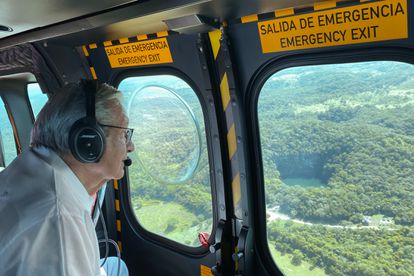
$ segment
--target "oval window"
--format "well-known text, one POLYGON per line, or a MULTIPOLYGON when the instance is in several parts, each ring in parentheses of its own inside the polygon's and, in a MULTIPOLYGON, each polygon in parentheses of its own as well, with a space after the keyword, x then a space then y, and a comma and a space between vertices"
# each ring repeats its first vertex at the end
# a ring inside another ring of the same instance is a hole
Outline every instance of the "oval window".
POLYGON ((128 109, 128 114, 129 118, 134 118, 136 135, 133 140, 137 157, 146 173, 158 181, 172 184, 186 182, 194 173, 200 160, 201 141, 199 125, 191 109, 181 97, 171 90, 165 87, 160 86, 150 85, 135 91, 130 99, 128 109))

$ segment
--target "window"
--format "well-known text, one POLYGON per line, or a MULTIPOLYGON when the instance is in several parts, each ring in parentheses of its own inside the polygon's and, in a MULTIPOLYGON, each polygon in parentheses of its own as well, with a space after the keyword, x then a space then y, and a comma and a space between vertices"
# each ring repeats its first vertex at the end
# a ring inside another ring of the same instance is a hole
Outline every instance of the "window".
POLYGON ((296 67, 277 72, 267 80, 261 91, 258 103, 258 114, 266 198, 268 245, 276 264, 287 275, 410 275, 414 270, 414 92, 414 65, 388 61, 345 64, 296 67))
POLYGON ((34 118, 36 118, 38 114, 43 107, 46 103, 48 99, 47 95, 43 93, 38 83, 29 83, 27 86, 27 90, 29 99, 31 104, 34 116, 34 118))
POLYGON ((129 118, 129 124, 134 130, 133 141, 135 145, 135 150, 130 157, 134 162, 129 170, 131 202, 136 216, 141 225, 147 230, 185 245, 195 247, 201 246, 197 236, 201 232, 211 232, 212 226, 212 212, 211 189, 204 120, 201 105, 195 93, 189 85, 178 77, 167 75, 159 76, 131 77, 123 80, 119 85, 119 89, 123 94, 129 118))
POLYGON ((0 123, 1 121, 0 130, 1 140, 3 148, 1 149, 3 153, 5 161, 5 165, 7 166, 17 155, 16 147, 14 137, 13 131, 6 109, 3 101, 0 97, 0 123))

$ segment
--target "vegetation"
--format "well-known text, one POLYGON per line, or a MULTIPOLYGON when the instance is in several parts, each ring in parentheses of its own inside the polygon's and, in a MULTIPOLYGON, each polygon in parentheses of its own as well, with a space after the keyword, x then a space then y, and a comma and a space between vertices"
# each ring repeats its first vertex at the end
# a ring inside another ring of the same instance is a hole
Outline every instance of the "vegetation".
POLYGON ((200 221, 198 217, 186 208, 179 204, 171 202, 165 202, 153 200, 149 201, 136 198, 134 199, 140 202, 136 205, 135 213, 140 222, 147 230, 162 236, 182 243, 189 246, 199 246, 200 242, 198 240, 197 234, 202 231, 211 231, 211 219, 209 220, 200 221))
POLYGON ((268 239, 277 251, 290 255, 294 264, 299 265, 303 261, 309 262, 315 267, 323 267, 328 275, 411 275, 414 271, 413 255, 414 231, 414 209, 412 203, 414 196, 414 82, 412 65, 394 62, 370 62, 366 63, 302 67, 284 70, 271 77, 262 89, 258 106, 267 206, 276 209, 276 214, 286 220, 268 220, 268 239))
POLYGON ((275 249, 279 251, 283 254, 288 254, 292 255, 292 264, 296 265, 300 265, 303 260, 311 264, 311 267, 323 267, 328 275, 411 275, 414 270, 414 229, 411 227, 398 227, 398 229, 391 230, 368 228, 358 228, 354 229, 346 228, 330 228, 319 225, 309 225, 293 223, 293 222, 274 221, 268 226, 270 234, 269 239, 274 242, 275 249))
POLYGON ((308 275, 317 276, 326 276, 326 275, 323 269, 313 266, 304 259, 303 258, 300 265, 296 265, 292 264, 293 255, 286 253, 282 253, 276 249, 272 242, 269 246, 270 251, 272 255, 277 262, 278 267, 287 275, 304 276, 310 276, 308 275))

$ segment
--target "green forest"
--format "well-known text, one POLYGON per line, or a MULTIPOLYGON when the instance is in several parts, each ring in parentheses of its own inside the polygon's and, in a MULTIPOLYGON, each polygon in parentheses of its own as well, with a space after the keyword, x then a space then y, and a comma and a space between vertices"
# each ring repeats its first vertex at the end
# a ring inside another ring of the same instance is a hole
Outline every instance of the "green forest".
POLYGON ((264 86, 258 102, 258 113, 268 213, 268 239, 278 252, 289 255, 297 266, 303 261, 324 269, 327 275, 412 275, 414 271, 414 210, 413 205, 414 189, 414 69, 412 65, 395 62, 368 62, 352 64, 309 66, 287 69, 273 75, 264 86))
POLYGON ((314 268, 319 267, 324 268, 325 273, 329 275, 411 275, 414 270, 414 229, 411 227, 401 227, 391 230, 368 228, 356 229, 344 228, 331 228, 316 224, 312 225, 299 224, 289 221, 274 221, 268 226, 269 238, 277 250, 283 254, 288 254, 292 256, 292 264, 299 266, 304 261, 311 264, 310 274, 314 268))

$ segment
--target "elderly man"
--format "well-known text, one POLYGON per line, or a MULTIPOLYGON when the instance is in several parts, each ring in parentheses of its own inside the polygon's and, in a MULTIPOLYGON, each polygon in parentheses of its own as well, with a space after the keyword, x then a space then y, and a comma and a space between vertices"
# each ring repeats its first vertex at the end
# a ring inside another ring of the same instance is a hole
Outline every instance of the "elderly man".
MULTIPOLYGON (((77 84, 68 85, 52 96, 39 114, 32 131, 31 147, 18 156, 0 175, 0 275, 106 275, 100 266, 98 242, 90 212, 96 192, 109 180, 122 178, 124 171, 124 162, 127 158, 127 153, 135 150, 131 141, 132 129, 128 129, 128 119, 120 102, 121 92, 106 84, 99 85, 91 81, 83 81, 77 84)), ((108 260, 103 268, 116 272, 111 266, 117 266, 117 261, 108 260)), ((128 275, 126 265, 122 262, 120 275, 128 275)))

